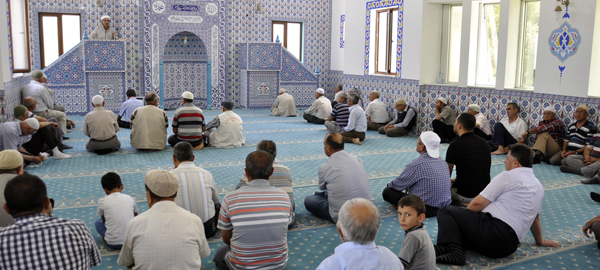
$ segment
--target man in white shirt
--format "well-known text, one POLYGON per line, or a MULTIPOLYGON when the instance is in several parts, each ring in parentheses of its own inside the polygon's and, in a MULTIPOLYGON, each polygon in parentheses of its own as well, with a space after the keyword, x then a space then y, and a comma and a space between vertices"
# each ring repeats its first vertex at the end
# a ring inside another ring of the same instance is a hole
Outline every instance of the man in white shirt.
POLYGON ((506 107, 506 116, 494 125, 494 135, 493 139, 491 143, 494 147, 497 146, 497 150, 494 151, 490 154, 495 155, 501 155, 506 154, 508 150, 507 146, 517 143, 521 137, 521 135, 527 131, 527 125, 524 120, 519 117, 518 114, 520 110, 519 106, 513 102, 509 102, 506 107))
POLYGON ((527 231, 531 231, 537 245, 547 247, 558 247, 560 243, 543 238, 542 227, 539 215, 541 210, 544 193, 544 188, 533 173, 533 153, 525 144, 515 144, 510 146, 505 162, 506 170, 492 179, 490 183, 478 196, 473 199, 466 209, 458 206, 449 206, 439 209, 437 217, 439 230, 436 247, 436 263, 462 265, 466 264, 463 247, 474 250, 485 256, 493 258, 502 258, 512 254, 527 237, 527 231))
POLYGON ((101 25, 95 28, 93 32, 91 33, 90 38, 92 40, 116 40, 120 37, 118 33, 114 28, 110 27, 110 17, 107 15, 103 15, 101 18, 101 25))
POLYGON ((334 100, 332 102, 332 106, 335 106, 338 102, 340 94, 345 93, 341 90, 343 90, 343 85, 341 84, 337 84, 334 88, 334 94, 335 92, 334 100))
POLYGON ((99 95, 95 95, 92 99, 92 105, 95 109, 87 114, 84 121, 83 132, 84 135, 90 137, 90 139, 86 145, 87 150, 101 155, 111 153, 119 150, 121 145, 117 137, 117 133, 120 129, 116 120, 114 112, 104 109, 104 105, 105 103, 103 97, 99 95))
POLYGON ((232 111, 234 103, 230 101, 225 101, 221 103, 222 109, 222 113, 216 117, 206 125, 206 130, 203 136, 208 139, 208 145, 218 148, 225 148, 240 147, 245 144, 245 138, 242 126, 243 122, 240 116, 232 111))
POLYGON ((173 153, 173 158, 174 168, 171 172, 179 182, 179 190, 174 202, 181 207, 200 217, 203 222, 205 235, 208 238, 214 236, 217 230, 218 216, 218 211, 220 208, 219 198, 215 182, 211 173, 204 169, 196 166, 193 162, 195 157, 194 154, 194 149, 189 142, 179 142, 174 146, 173 153))
POLYGON ((279 90, 279 95, 276 99, 274 104, 271 109, 271 115, 276 116, 282 116, 286 117, 291 116, 298 116, 294 98, 283 88, 279 90))
POLYGON ((380 93, 377 91, 372 91, 369 96, 370 102, 367 107, 365 113, 367 116, 367 130, 377 130, 381 127, 385 126, 389 122, 390 118, 388 112, 386 111, 386 107, 385 103, 381 102, 379 98, 380 98, 380 93))
POLYGON ((176 205, 174 201, 178 191, 179 184, 176 178, 170 173, 164 170, 151 170, 145 176, 146 194, 150 209, 131 220, 128 224, 122 249, 117 263, 122 266, 135 269, 202 269, 202 258, 207 257, 211 252, 204 234, 203 223, 199 217, 176 205))
POLYGON ((481 111, 481 107, 479 105, 475 104, 471 104, 467 106, 468 109, 467 113, 471 114, 471 115, 475 116, 476 120, 476 124, 475 128, 473 132, 477 135, 481 137, 486 140, 492 140, 492 134, 490 125, 488 119, 479 111, 481 111))
POLYGON ((48 119, 53 118, 57 118, 59 126, 64 134, 67 134, 67 117, 65 113, 59 111, 53 110, 54 106, 54 100, 50 94, 48 90, 43 84, 46 80, 42 71, 36 69, 31 75, 31 82, 24 87, 22 94, 23 100, 27 97, 32 97, 36 99, 37 103, 33 113, 44 118, 48 119))
POLYGON ((303 118, 310 123, 317 124, 324 124, 328 117, 330 116, 332 109, 331 101, 324 96, 325 93, 323 88, 318 88, 315 93, 316 99, 311 106, 303 114, 303 118))
POLYGON ((337 224, 337 230, 343 243, 335 248, 335 253, 327 258, 318 266, 317 270, 368 269, 393 269, 400 270, 404 269, 400 259, 391 251, 387 248, 382 246, 377 246, 374 242, 378 232, 381 221, 381 216, 376 206, 368 200, 361 198, 355 198, 344 203, 339 212, 339 218, 337 224))
POLYGON ((357 144, 362 146, 361 141, 364 141, 367 128, 367 122, 365 113, 363 109, 357 104, 359 100, 359 95, 351 94, 348 99, 348 103, 350 114, 348 121, 348 125, 342 128, 342 132, 340 134, 343 136, 344 142, 357 144))

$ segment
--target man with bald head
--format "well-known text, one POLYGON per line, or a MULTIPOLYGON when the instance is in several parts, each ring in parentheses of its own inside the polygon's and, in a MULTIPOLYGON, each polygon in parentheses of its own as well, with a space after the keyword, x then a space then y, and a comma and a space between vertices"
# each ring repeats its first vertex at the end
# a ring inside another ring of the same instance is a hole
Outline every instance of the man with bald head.
POLYGON ((288 93, 287 94, 287 90, 283 88, 279 90, 279 94, 275 101, 275 102, 271 109, 271 116, 280 116, 287 117, 289 116, 294 117, 298 115, 295 103, 293 96, 288 93))
POLYGON ((91 33, 90 38, 90 39, 95 40, 115 40, 119 38, 119 34, 114 28, 110 27, 110 23, 111 21, 109 16, 104 14, 101 18, 101 25, 95 28, 93 32, 91 33))
POLYGON ((354 198, 364 198, 375 204, 375 200, 372 195, 367 174, 362 162, 358 157, 351 155, 344 150, 344 140, 342 134, 330 132, 325 136, 324 145, 324 150, 329 159, 318 168, 319 187, 320 191, 315 192, 315 195, 310 195, 305 198, 304 205, 307 210, 317 216, 335 223, 338 221, 338 212, 342 205, 347 201, 354 198))
POLYGON ((119 130, 119 126, 116 120, 115 115, 112 111, 104 109, 104 105, 105 103, 103 97, 99 95, 95 95, 92 99, 92 105, 95 109, 87 114, 84 121, 83 132, 84 135, 90 137, 90 139, 86 145, 86 149, 91 152, 94 152, 98 154, 105 154, 117 151, 121 145, 116 135, 119 130))
POLYGON ((337 224, 337 230, 343 243, 335 248, 335 254, 328 257, 318 266, 317 270, 325 270, 348 269, 348 266, 352 266, 351 269, 372 269, 376 266, 379 269, 393 269, 402 270, 403 266, 398 256, 384 246, 376 246, 375 241, 381 222, 381 216, 376 206, 368 200, 361 198, 356 198, 346 201, 341 207, 337 224))
POLYGON ((135 110, 131 116, 131 144, 133 148, 140 150, 164 150, 167 140, 168 119, 166 114, 163 109, 158 108, 159 103, 159 99, 156 93, 151 92, 146 95, 145 99, 146 105, 135 110))
POLYGON ((39 116, 43 117, 47 119, 52 118, 56 118, 63 133, 63 134, 67 134, 67 117, 65 113, 59 111, 53 110, 54 106, 54 99, 53 99, 45 85, 42 84, 46 82, 43 72, 39 70, 37 70, 31 73, 31 82, 24 87, 22 94, 23 100, 27 97, 34 97, 36 101, 36 105, 32 112, 39 116))

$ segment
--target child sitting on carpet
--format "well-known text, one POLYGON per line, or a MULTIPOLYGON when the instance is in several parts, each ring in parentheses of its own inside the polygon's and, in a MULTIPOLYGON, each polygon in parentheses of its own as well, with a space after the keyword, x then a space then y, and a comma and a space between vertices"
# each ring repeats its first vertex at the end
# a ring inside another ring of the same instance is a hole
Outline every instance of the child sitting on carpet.
POLYGON ((138 208, 136 202, 131 196, 121 193, 124 188, 119 175, 113 172, 109 172, 101 178, 101 184, 107 196, 98 200, 98 215, 101 216, 95 223, 96 230, 101 236, 109 248, 116 250, 120 250, 123 244, 128 222, 138 214, 138 208))
POLYGON ((405 231, 402 247, 398 256, 406 269, 435 269, 436 264, 435 257, 435 251, 431 240, 427 232, 423 227, 422 223, 425 218, 426 207, 423 201, 417 195, 405 195, 398 203, 398 217, 401 226, 405 231))

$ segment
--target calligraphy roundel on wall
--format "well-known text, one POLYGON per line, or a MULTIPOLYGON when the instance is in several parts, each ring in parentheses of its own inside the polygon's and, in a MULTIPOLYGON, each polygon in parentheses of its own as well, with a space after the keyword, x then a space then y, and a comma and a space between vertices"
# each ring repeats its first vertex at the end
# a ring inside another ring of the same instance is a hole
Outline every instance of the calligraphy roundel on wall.
POLYGON ((215 3, 208 3, 205 8, 206 13, 211 16, 216 14, 217 12, 218 7, 217 6, 215 3))
POLYGON ((161 1, 156 1, 152 3, 152 8, 155 13, 163 13, 165 11, 166 7, 165 3, 161 1))

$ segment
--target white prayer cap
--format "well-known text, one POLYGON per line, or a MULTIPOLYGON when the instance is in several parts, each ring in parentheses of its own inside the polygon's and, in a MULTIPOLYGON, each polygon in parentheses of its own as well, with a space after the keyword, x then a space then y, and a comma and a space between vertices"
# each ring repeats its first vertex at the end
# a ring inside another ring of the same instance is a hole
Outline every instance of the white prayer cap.
POLYGON ((0 169, 13 169, 18 168, 23 165, 23 158, 21 154, 16 150, 2 150, 4 151, 0 151, 0 169))
POLYGON ((279 90, 279 94, 286 93, 287 91, 287 90, 282 88, 279 90))
POLYGON ((29 118, 24 121, 25 122, 32 128, 36 130, 38 130, 40 125, 39 126, 39 121, 37 119, 33 118, 29 118))
POLYGON ((316 91, 316 93, 323 94, 325 93, 324 89, 322 88, 318 88, 316 91))
POLYGON ((103 15, 101 18, 101 20, 108 19, 110 20, 110 17, 107 15, 103 15))
POLYGON ((440 137, 435 133, 431 131, 424 131, 420 136, 421 141, 426 147, 427 152, 429 156, 433 158, 437 158, 440 156, 439 153, 439 145, 441 141, 440 137))
POLYGON ((379 99, 380 95, 380 92, 378 91, 373 91, 370 93, 372 93, 378 97, 379 99))
POLYGON ((185 91, 184 93, 183 91, 182 98, 192 100, 194 99, 194 97, 193 93, 189 92, 190 91, 185 91))
POLYGON ((102 105, 104 101, 103 97, 99 95, 95 95, 92 99, 92 103, 95 105, 102 105))
POLYGON ((466 107, 469 109, 471 109, 477 112, 480 112, 481 111, 481 107, 479 105, 475 104, 471 104, 466 107))
POLYGON ((443 97, 440 97, 436 99, 445 104, 449 104, 447 103, 447 99, 443 97))
POLYGON ((553 113, 556 114, 556 110, 555 110, 554 106, 550 105, 550 106, 545 107, 543 111, 545 112, 548 111, 553 113))

